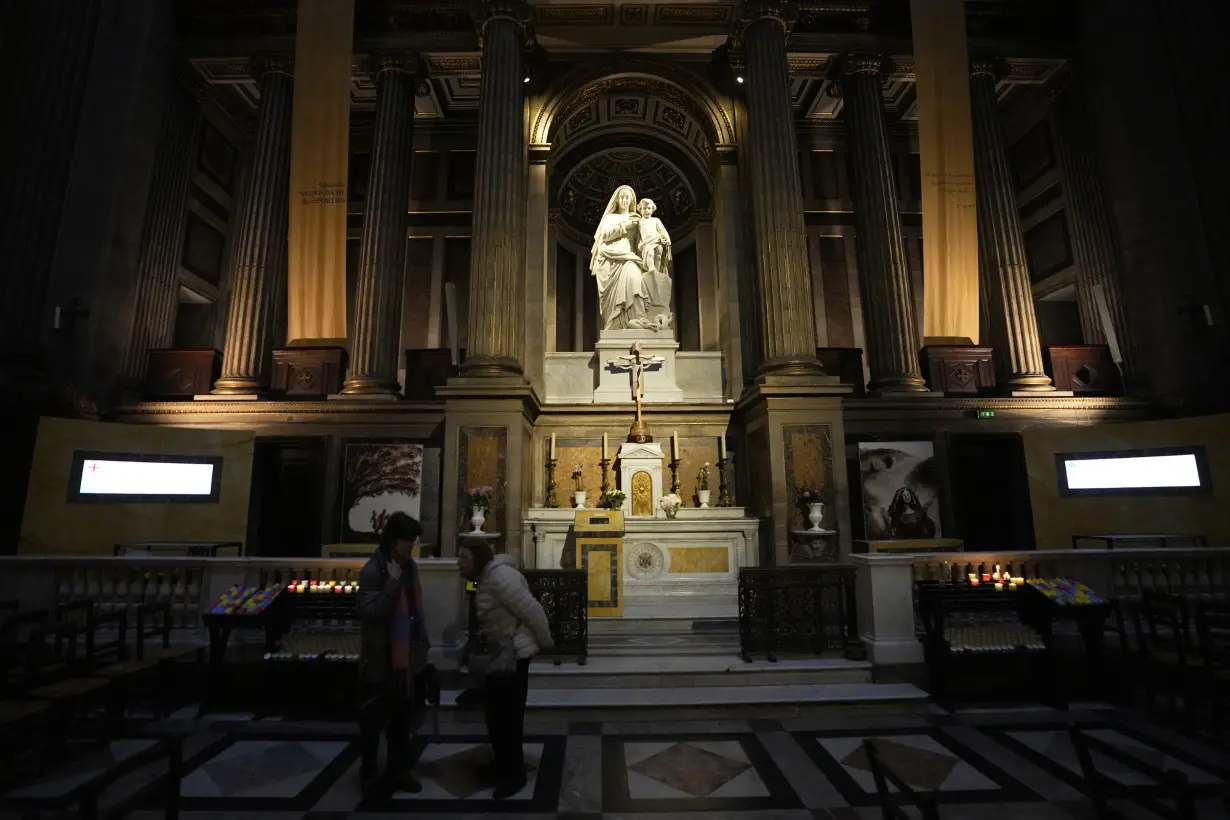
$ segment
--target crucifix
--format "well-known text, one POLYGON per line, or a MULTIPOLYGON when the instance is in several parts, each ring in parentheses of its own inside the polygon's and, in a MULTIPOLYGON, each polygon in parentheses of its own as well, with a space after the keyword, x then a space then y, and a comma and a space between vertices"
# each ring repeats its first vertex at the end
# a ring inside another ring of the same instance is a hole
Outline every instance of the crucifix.
POLYGON ((643 356, 638 343, 633 346, 630 353, 608 362, 613 368, 630 371, 635 405, 635 419, 628 436, 628 442, 645 443, 652 442, 652 436, 642 417, 642 407, 644 392, 644 372, 647 367, 659 365, 665 360, 659 356, 643 356))

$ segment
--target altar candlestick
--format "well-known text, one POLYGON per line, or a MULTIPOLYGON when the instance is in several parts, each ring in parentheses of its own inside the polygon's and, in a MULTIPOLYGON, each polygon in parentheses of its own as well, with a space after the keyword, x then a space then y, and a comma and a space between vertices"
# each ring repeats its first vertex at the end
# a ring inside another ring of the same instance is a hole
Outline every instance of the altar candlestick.
POLYGON ((552 432, 550 442, 550 459, 556 459, 556 434, 552 432))
POLYGON ((672 436, 672 459, 679 459, 679 444, 678 433, 676 430, 672 436))
POLYGON ((602 438, 602 447, 601 458, 605 461, 608 457, 608 435, 605 433, 603 433, 602 438))
POLYGON ((724 432, 719 439, 719 457, 721 460, 725 460, 727 456, 726 449, 726 440, 724 432))

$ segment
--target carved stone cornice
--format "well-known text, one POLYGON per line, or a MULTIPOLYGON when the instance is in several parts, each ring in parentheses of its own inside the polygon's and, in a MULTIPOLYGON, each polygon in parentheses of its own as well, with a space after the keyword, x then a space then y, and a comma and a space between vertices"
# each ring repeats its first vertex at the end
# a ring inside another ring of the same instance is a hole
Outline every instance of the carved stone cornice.
POLYGON ((249 62, 249 68, 252 77, 259 81, 263 79, 266 74, 279 73, 293 77, 293 56, 285 53, 261 53, 253 56, 249 62))
POLYGON ((799 18, 800 10, 799 3, 788 0, 744 0, 738 10, 733 38, 740 41, 747 28, 755 23, 766 20, 774 22, 781 26, 784 32, 788 35, 799 18))
POLYGON ((989 75, 997 82, 1011 74, 1011 67, 1004 58, 994 57, 978 57, 971 60, 970 65, 970 76, 989 75))
POLYGON ((428 73, 426 65, 419 55, 411 52, 377 52, 368 56, 366 67, 373 83, 377 83, 381 74, 385 72, 395 72, 409 75, 415 83, 416 96, 427 96, 431 93, 428 84, 428 73))
POLYGON ((532 47, 535 43, 535 35, 533 27, 534 17, 533 8, 524 0, 477 0, 473 7, 472 15, 481 45, 484 40, 487 26, 495 20, 509 20, 515 23, 521 30, 525 47, 532 47))

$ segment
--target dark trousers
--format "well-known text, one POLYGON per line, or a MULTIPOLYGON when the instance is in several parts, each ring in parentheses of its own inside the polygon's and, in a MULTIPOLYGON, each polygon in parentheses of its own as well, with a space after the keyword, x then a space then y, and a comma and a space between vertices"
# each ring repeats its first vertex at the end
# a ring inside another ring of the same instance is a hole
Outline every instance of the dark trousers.
POLYGON ((365 776, 374 776, 377 770, 380 739, 382 732, 387 737, 387 771, 394 776, 402 774, 407 764, 407 750, 411 728, 412 704, 403 681, 395 679, 385 683, 363 683, 361 687, 361 699, 359 719, 361 755, 361 770, 365 776))
POLYGON ((490 676, 485 679, 483 688, 485 717, 489 739, 493 750, 493 764, 505 776, 515 776, 524 771, 524 759, 522 746, 530 660, 522 659, 517 662, 516 674, 504 676, 490 676))

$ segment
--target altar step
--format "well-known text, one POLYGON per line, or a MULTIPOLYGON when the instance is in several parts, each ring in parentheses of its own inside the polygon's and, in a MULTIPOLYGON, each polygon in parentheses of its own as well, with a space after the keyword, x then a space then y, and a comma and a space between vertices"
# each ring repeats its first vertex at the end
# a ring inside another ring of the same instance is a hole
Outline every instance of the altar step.
POLYGON ((591 618, 588 623, 588 650, 591 657, 622 657, 667 659, 680 656, 724 656, 737 659, 739 652, 738 621, 722 619, 698 619, 690 618, 591 618))
POLYGON ((531 688, 558 689, 663 689, 708 687, 779 687, 869 684, 872 679, 872 666, 868 662, 818 658, 784 659, 774 663, 761 660, 745 663, 736 652, 717 655, 685 655, 640 657, 590 656, 584 665, 567 662, 556 665, 544 658, 531 666, 531 688))

